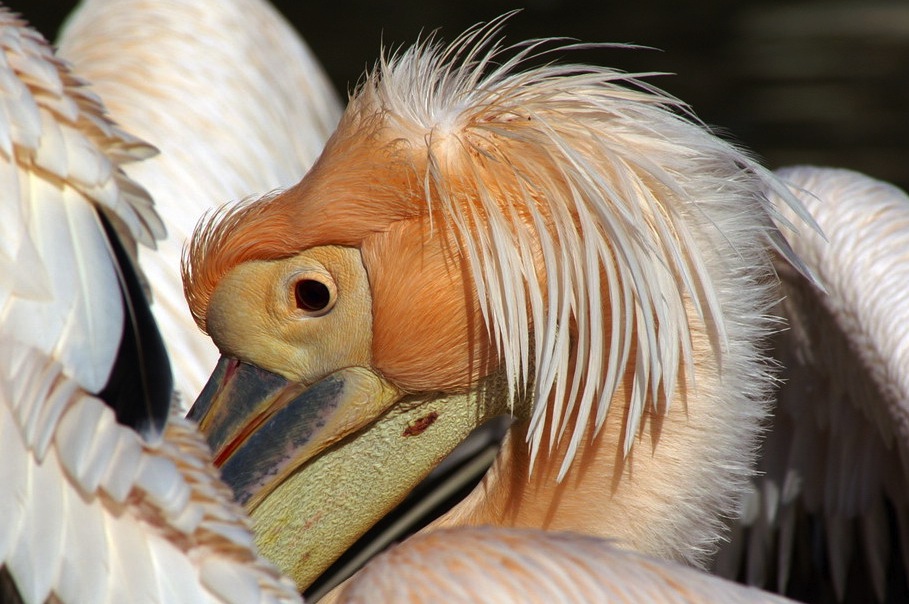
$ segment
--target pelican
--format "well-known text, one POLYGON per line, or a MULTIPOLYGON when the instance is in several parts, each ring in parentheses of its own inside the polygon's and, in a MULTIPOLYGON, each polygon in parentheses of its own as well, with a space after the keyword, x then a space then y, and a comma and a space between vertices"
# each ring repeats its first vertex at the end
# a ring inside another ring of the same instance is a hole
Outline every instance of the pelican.
POLYGON ((737 514, 749 483, 774 381, 768 338, 779 326, 770 312, 780 293, 773 258, 782 257, 810 282, 815 278, 788 245, 780 229, 812 230, 816 226, 787 186, 740 150, 713 135, 688 114, 683 105, 630 75, 587 65, 523 66, 542 57, 545 41, 505 48, 497 39, 501 21, 470 30, 446 48, 431 39, 381 60, 359 86, 320 158, 298 185, 216 213, 199 225, 184 263, 184 286, 192 314, 223 354, 190 414, 207 434, 222 474, 254 518, 260 549, 304 589, 478 425, 502 414, 515 418, 494 464, 476 489, 430 528, 490 526, 581 533, 607 539, 639 554, 703 567, 722 534, 722 518, 737 514), (797 217, 789 220, 770 199, 774 196, 797 217))
POLYGON ((209 450, 194 426, 170 410, 173 394, 169 363, 146 301, 136 263, 137 244, 152 246, 165 232, 147 192, 124 172, 121 166, 149 158, 155 149, 112 124, 98 98, 57 58, 42 37, 5 9, 0 9, 0 157, 0 402, 0 594, 6 602, 300 602, 293 584, 256 553, 247 518, 211 465, 209 450))
POLYGON ((161 153, 150 159, 124 167, 126 172, 151 193, 169 234, 154 249, 142 248, 138 255, 153 292, 153 310, 163 333, 179 390, 191 401, 200 391, 218 356, 214 345, 194 325, 183 297, 179 268, 182 249, 202 213, 223 203, 296 183, 314 161, 340 116, 340 104, 329 82, 305 43, 269 3, 262 0, 178 0, 161 4, 143 0, 84 0, 68 18, 57 42, 60 56, 68 60, 104 101, 114 120, 124 129, 154 145, 161 153))

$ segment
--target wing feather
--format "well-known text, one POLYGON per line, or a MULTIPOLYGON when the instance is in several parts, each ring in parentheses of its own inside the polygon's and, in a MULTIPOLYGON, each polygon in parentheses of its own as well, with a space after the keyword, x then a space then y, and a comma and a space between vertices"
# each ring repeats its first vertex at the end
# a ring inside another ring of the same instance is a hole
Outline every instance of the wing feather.
POLYGON ((110 464, 107 471, 100 484, 105 493, 112 498, 115 503, 123 505, 136 479, 142 454, 142 448, 140 440, 130 433, 118 431, 116 444, 110 457, 110 464))
POLYGON ((51 288, 50 296, 42 300, 26 299, 13 294, 4 311, 4 332, 49 354, 58 354, 71 373, 76 376, 90 389, 100 389, 107 379, 119 341, 121 325, 107 321, 106 316, 122 317, 118 296, 119 291, 102 233, 96 224, 75 238, 70 224, 85 224, 85 211, 94 212, 83 202, 70 209, 64 200, 61 189, 41 178, 31 177, 28 184, 31 199, 43 206, 31 210, 30 236, 40 257, 51 288), (83 345, 91 351, 92 357, 83 353, 83 345), (88 283, 80 281, 88 272, 88 283), (92 302, 97 302, 99 307, 93 308, 92 302))
MULTIPOLYGON (((117 123, 160 148, 160 156, 126 167, 128 174, 153 192, 158 209, 167 225, 168 237, 155 251, 139 250, 153 292, 155 317, 165 334, 178 388, 190 399, 201 390, 218 356, 214 344, 197 329, 186 309, 179 272, 182 248, 200 217, 215 206, 296 183, 315 160, 340 117, 340 104, 324 73, 297 34, 266 1, 254 0, 215 1, 183 0, 153 5, 144 0, 85 0, 69 18, 59 40, 60 52, 104 99, 117 123)), ((139 222, 149 220, 137 205, 139 222)))
MULTIPOLYGON (((0 448, 5 463, 0 465, 0 511, 4 518, 4 530, 0 532, 0 562, 8 568, 26 601, 44 601, 50 593, 73 596, 63 602, 104 601, 116 602, 197 601, 222 601, 232 582, 207 569, 208 560, 234 567, 241 589, 236 593, 248 593, 255 582, 256 601, 297 601, 294 587, 254 553, 252 537, 241 509, 231 501, 230 492, 217 478, 202 437, 185 421, 174 416, 159 447, 146 445, 135 431, 114 421, 114 413, 103 401, 77 388, 60 365, 16 341, 0 338, 0 448), (41 464, 34 459, 34 442, 29 442, 10 396, 15 395, 21 409, 31 409, 47 400, 65 399, 65 409, 54 426, 54 437, 41 464), (171 576, 161 577, 149 569, 167 569, 171 576), (85 578, 100 576, 104 579, 87 586, 85 578), (19 366, 33 369, 19 372, 19 366)), ((232 596, 225 601, 241 601, 232 596)))
POLYGON ((443 593, 445 602, 520 602, 524 603, 587 602, 635 603, 642 602, 722 602, 730 604, 752 602, 789 602, 780 597, 719 579, 684 566, 649 558, 620 548, 610 541, 583 535, 542 531, 485 527, 463 527, 420 534, 377 557, 343 587, 338 599, 348 604, 379 601, 420 603, 437 601, 443 593))
MULTIPOLYGON (((96 97, 83 91, 38 35, 0 7, 0 192, 0 420, 0 566, 26 602, 213 602, 221 599, 203 585, 201 560, 222 560, 244 569, 245 581, 255 581, 264 602, 299 602, 294 586, 247 546, 252 540, 245 515, 218 479, 202 437, 180 417, 172 417, 159 444, 150 445, 131 427, 117 422, 112 408, 96 393, 106 386, 118 352, 124 321, 124 299, 115 262, 132 262, 123 254, 116 259, 112 250, 121 237, 127 249, 161 234, 160 221, 147 194, 124 175, 119 164, 147 155, 150 147, 112 126, 96 97), (235 529, 209 530, 209 523, 234 524, 235 529), (115 226, 107 238, 99 212, 115 226)), ((146 305, 140 291, 133 304, 146 305)))
POLYGON ((128 519, 118 518, 109 523, 109 539, 112 547, 109 572, 106 578, 107 588, 104 596, 110 603, 124 602, 150 604, 169 601, 161 598, 162 594, 159 579, 151 572, 136 572, 137 569, 153 569, 152 555, 150 544, 155 538, 142 524, 128 519))
MULTIPOLYGON (((3 486, 0 498, 0 518, 3 518, 3 530, 0 530, 0 560, 5 560, 17 544, 22 527, 21 519, 25 512, 25 507, 29 501, 27 475, 30 462, 27 450, 23 443, 22 435, 18 427, 19 423, 8 406, 0 405, 0 453, 3 461, 0 465, 0 482, 3 486)), ((9 390, 0 382, 4 397, 8 400, 9 390)))
POLYGON ((158 580, 158 589, 164 602, 214 602, 214 598, 207 596, 196 577, 192 568, 185 564, 176 547, 172 543, 161 540, 156 540, 149 543, 154 572, 153 576, 158 580))
POLYGON ((26 602, 42 602, 46 601, 57 578, 63 529, 62 523, 64 518, 62 483, 59 479, 59 471, 54 459, 48 459, 45 464, 29 463, 27 473, 26 504, 19 519, 19 539, 11 549, 5 563, 15 580, 20 593, 26 602))
POLYGON ((59 577, 54 589, 61 602, 103 602, 106 585, 111 568, 110 525, 114 520, 80 492, 69 490, 66 494, 66 513, 79 521, 64 523, 64 538, 61 548, 61 565, 59 577))
MULTIPOLYGON (((148 198, 137 185, 128 185, 124 175, 105 153, 109 148, 145 149, 138 140, 122 134, 107 122, 99 103, 78 93, 78 81, 67 75, 49 48, 37 36, 28 32, 17 19, 4 12, 0 18, 3 92, 0 98, 4 117, 4 149, 3 188, 8 194, 0 212, 2 228, 0 310, 4 333, 54 355, 90 390, 100 390, 109 374, 121 332, 119 291, 105 236, 91 203, 110 204, 109 211, 126 223, 139 211, 133 207, 151 208, 148 198), (127 199, 120 195, 121 189, 133 195, 127 199)), ((150 240, 153 227, 132 219, 132 233, 150 240)))
MULTIPOLYGON (((720 554, 738 561, 737 551, 746 551, 747 582, 762 586, 775 575, 779 592, 799 593, 807 589, 832 589, 839 599, 852 592, 875 593, 882 602, 890 589, 906 590, 906 573, 891 557, 909 517, 907 450, 909 446, 909 303, 905 284, 909 282, 909 196, 893 186, 847 170, 798 167, 779 172, 783 180, 789 182, 827 238, 815 232, 802 233, 790 243, 826 289, 826 293, 782 265, 777 265, 787 297, 778 308, 791 327, 780 335, 776 351, 785 371, 771 431, 764 443, 757 488, 759 513, 735 533, 761 546, 727 549, 720 554), (849 585, 856 577, 866 577, 867 584, 849 585), (803 543, 816 544, 806 551, 803 543)), ((727 559, 720 564, 734 577, 740 564, 727 559)))

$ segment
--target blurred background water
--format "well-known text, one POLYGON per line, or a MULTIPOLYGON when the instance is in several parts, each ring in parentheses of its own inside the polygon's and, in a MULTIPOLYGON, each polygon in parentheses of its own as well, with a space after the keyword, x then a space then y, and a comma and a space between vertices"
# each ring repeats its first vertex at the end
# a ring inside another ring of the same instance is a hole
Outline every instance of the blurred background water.
MULTIPOLYGON (((909 1, 832 0, 723 2, 718 0, 645 0, 633 3, 586 0, 524 0, 523 5, 499 0, 417 1, 341 0, 323 3, 277 0, 273 2, 305 38, 343 96, 353 87, 366 67, 375 61, 381 43, 391 46, 412 43, 421 32, 436 30, 448 41, 469 26, 516 8, 524 9, 509 22, 505 33, 509 42, 534 37, 567 36, 586 42, 632 43, 660 50, 601 50, 583 55, 582 59, 630 71, 672 73, 652 81, 690 104, 704 121, 755 153, 770 167, 807 163, 853 168, 909 188, 909 1)), ((45 0, 18 0, 7 3, 51 39, 76 2, 45 0)))

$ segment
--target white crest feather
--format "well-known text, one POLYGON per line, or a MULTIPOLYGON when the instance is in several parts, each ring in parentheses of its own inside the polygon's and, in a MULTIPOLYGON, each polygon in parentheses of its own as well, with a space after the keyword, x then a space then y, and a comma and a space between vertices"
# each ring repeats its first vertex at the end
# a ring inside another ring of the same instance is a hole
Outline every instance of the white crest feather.
MULTIPOLYGON (((496 37, 506 16, 470 30, 444 49, 431 38, 400 54, 383 57, 352 99, 352 106, 376 107, 403 143, 426 152, 425 190, 430 213, 455 229, 473 275, 481 309, 509 380, 511 400, 529 393, 534 402, 529 438, 533 460, 546 442, 551 449, 564 435, 571 440, 560 474, 568 469, 590 421, 601 427, 613 397, 631 367, 634 371, 624 441, 625 455, 631 448, 648 405, 665 413, 686 376, 693 376, 692 329, 707 331, 713 345, 716 365, 723 367, 729 328, 721 293, 758 251, 774 246, 800 269, 804 270, 776 228, 777 215, 765 194, 773 189, 811 225, 798 201, 760 165, 689 117, 683 104, 628 74, 597 66, 548 64, 524 68, 547 54, 545 39, 506 48, 496 37), (452 173, 471 182, 469 193, 451 187, 452 173), (716 269, 729 256, 741 255, 740 262, 716 269), (731 281, 718 283, 718 271, 731 281)), ((766 290, 760 289, 749 312, 758 315, 767 307, 766 290)))

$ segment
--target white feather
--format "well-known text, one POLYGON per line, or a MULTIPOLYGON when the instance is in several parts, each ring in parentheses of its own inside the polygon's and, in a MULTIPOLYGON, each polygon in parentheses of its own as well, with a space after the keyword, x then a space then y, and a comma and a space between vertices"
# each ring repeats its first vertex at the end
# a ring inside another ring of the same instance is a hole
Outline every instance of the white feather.
MULTIPOLYGON (((4 518, 4 528, 0 533, 0 560, 6 560, 18 542, 23 525, 22 520, 29 498, 27 476, 30 463, 27 449, 24 444, 17 422, 8 406, 0 405, 0 451, 3 461, 0 465, 0 482, 3 486, 3 495, 0 499, 0 518, 4 518)), ((8 390, 4 389, 4 395, 8 395, 8 390)))
MULTIPOLYGON (((110 408, 89 397, 78 397, 75 401, 71 401, 69 407, 63 415, 55 433, 56 449, 67 452, 60 462, 72 481, 81 487, 84 479, 84 473, 89 464, 92 444, 96 436, 95 427, 102 423, 102 417, 113 413, 110 408)), ((105 422, 110 429, 110 422, 105 422)), ((92 492, 85 489, 86 494, 92 492)))
POLYGON ((117 445, 111 454, 109 467, 99 486, 118 504, 124 503, 135 481, 143 451, 141 442, 138 436, 134 433, 123 431, 117 431, 117 445))
POLYGON ((245 569, 235 564, 217 560, 203 563, 200 575, 202 582, 208 590, 225 602, 229 602, 233 604, 242 604, 260 601, 261 594, 256 576, 250 573, 245 569))
MULTIPOLYGON (((182 475, 183 456, 203 454, 207 451, 199 435, 189 431, 188 425, 173 417, 175 434, 158 449, 145 448, 134 431, 115 422, 111 410, 101 401, 72 387, 59 365, 15 341, 0 339, 3 344, 0 383, 0 448, 9 464, 0 465, 4 488, 0 493, 0 511, 9 522, 0 533, 0 559, 9 569, 26 601, 43 602, 51 591, 65 602, 102 601, 120 602, 221 601, 217 593, 206 594, 200 560, 223 561, 243 570, 245 581, 255 581, 264 601, 294 601, 294 590, 279 579, 276 570, 254 557, 250 532, 239 508, 229 501, 227 489, 217 483, 213 468, 182 475), (20 430, 21 423, 10 407, 11 391, 40 398, 21 402, 21 408, 33 408, 47 398, 69 396, 43 463, 37 463, 20 430), (128 495, 98 491, 111 485, 128 495), (175 545, 168 542, 179 529, 185 531, 175 545), (8 373, 18 365, 34 369, 29 372, 8 373), (158 577, 158 568, 170 569, 170 577, 158 577), (89 585, 84 581, 100 575, 103 580, 89 585), (170 600, 171 594, 196 598, 170 600), (33 382, 13 389, 10 383, 33 382)), ((199 468, 198 459, 188 466, 199 468)))
POLYGON ((43 464, 28 463, 28 484, 26 494, 27 503, 19 520, 19 539, 4 562, 16 581, 20 593, 26 602, 46 602, 57 578, 66 512, 64 508, 62 489, 66 486, 60 479, 56 455, 50 454, 43 464))
POLYGON ((260 0, 184 0, 154 4, 141 0, 85 0, 69 18, 59 40, 60 52, 104 99, 117 123, 161 149, 161 155, 126 168, 130 176, 150 190, 169 232, 156 251, 140 250, 140 258, 153 292, 153 311, 164 334, 177 385, 189 403, 201 389, 217 359, 217 348, 196 327, 186 309, 179 272, 182 249, 200 216, 216 206, 297 182, 315 160, 340 115, 340 105, 329 82, 298 35, 268 3, 260 0))
POLYGON ((168 516, 177 516, 181 514, 184 507, 189 502, 190 490, 174 463, 170 460, 162 457, 143 456, 136 479, 136 486, 144 491, 146 496, 168 516))
POLYGON ((185 563, 177 547, 165 540, 154 540, 149 543, 150 552, 152 559, 153 575, 158 582, 158 588, 162 602, 197 602, 201 603, 214 600, 207 596, 197 577, 194 569, 185 563))
MULTIPOLYGON (((796 262, 785 242, 776 242, 775 211, 764 192, 783 190, 770 175, 742 153, 685 118, 679 103, 623 74, 603 68, 575 65, 517 69, 523 62, 539 55, 542 41, 512 48, 508 57, 495 39, 502 20, 469 31, 445 49, 429 41, 390 58, 384 57, 354 96, 352 114, 379 110, 399 145, 407 141, 425 157, 427 210, 455 228, 472 272, 483 315, 511 386, 511 399, 532 388, 535 405, 528 438, 534 460, 546 440, 550 450, 565 436, 570 438, 560 474, 567 472, 588 423, 601 424, 635 346, 632 404, 627 420, 624 447, 628 455, 643 415, 649 408, 666 412, 680 386, 679 371, 693 377, 691 331, 704 323, 714 345, 715 363, 722 368, 729 346, 730 291, 718 292, 727 276, 758 262, 749 246, 778 246, 796 262), (470 175, 476 205, 459 201, 464 192, 447 190, 450 170, 470 175), (529 236, 542 254, 548 286, 526 277, 537 270, 524 238, 529 236), (725 266, 710 256, 719 242, 742 262, 725 266), (546 208, 536 216, 532 235, 513 209, 546 208), (570 332, 577 325, 573 351, 557 334, 570 332), (613 334, 608 353, 601 335, 610 320, 613 334), (755 214, 750 223, 740 219, 744 207, 755 214), (608 285, 600 284, 601 272, 612 276, 608 285), (565 434, 574 413, 579 421, 565 434), (549 417, 549 435, 541 433, 549 417), (529 364, 531 341, 535 364, 529 364)), ((757 320, 767 305, 767 287, 752 279, 753 307, 744 311, 757 320)), ((786 202, 797 208, 799 202, 786 192, 786 202)))
POLYGON ((0 560, 25 602, 215 602, 221 599, 204 587, 201 577, 202 559, 229 561, 259 585, 263 601, 299 602, 293 586, 253 551, 246 518, 216 474, 201 436, 182 418, 171 417, 159 446, 147 446, 134 430, 117 422, 110 407, 91 393, 106 385, 123 327, 122 299, 110 250, 96 212, 110 216, 129 250, 140 239, 151 243, 161 224, 146 193, 120 170, 120 164, 148 154, 149 146, 111 126, 98 99, 83 90, 38 35, 0 8, 0 82, 6 83, 0 95, 0 133, 8 137, 7 154, 0 158, 0 216, 13 222, 2 224, 0 234, 15 233, 0 251, 0 422, 0 517, 0 560), (207 530, 207 522, 232 524, 236 529, 207 530))
MULTIPOLYGON (((36 415, 33 431, 27 431, 25 437, 27 442, 31 443, 37 462, 42 462, 46 451, 52 443, 59 421, 78 386, 73 381, 54 384, 46 383, 47 390, 43 391, 41 399, 34 395, 26 397, 22 400, 44 400, 44 405, 35 405, 34 408, 40 410, 36 415)), ((54 378, 54 372, 48 372, 48 381, 54 378)), ((24 426, 23 430, 27 430, 27 426, 24 426)))
POLYGON ((153 604, 166 601, 160 597, 158 579, 153 572, 135 572, 139 569, 154 569, 149 543, 158 537, 148 530, 143 524, 131 519, 117 519, 108 523, 108 539, 112 542, 109 568, 104 593, 105 600, 112 603, 121 602, 131 602, 153 604))
MULTIPOLYGON (((97 492, 104 477, 109 474, 111 462, 120 440, 119 430, 116 429, 116 420, 109 408, 106 412, 102 413, 95 424, 87 427, 89 433, 93 435, 89 449, 85 454, 79 470, 79 485, 88 493, 97 492)), ((60 450, 68 450, 64 448, 60 450)))
POLYGON ((66 496, 66 513, 79 521, 64 523, 64 539, 61 545, 61 567, 59 577, 54 590, 62 602, 103 602, 112 564, 110 559, 112 540, 108 538, 112 533, 110 524, 115 522, 112 516, 77 491, 67 491, 66 496))
MULTIPOLYGON (((825 291, 781 267, 787 299, 779 306, 791 327, 781 335, 777 354, 786 368, 771 431, 764 445, 757 490, 766 513, 756 518, 742 518, 748 541, 746 566, 751 569, 775 568, 780 591, 801 572, 798 539, 816 539, 829 566, 831 588, 840 596, 847 592, 853 566, 860 565, 868 571, 870 587, 881 598, 885 597, 890 551, 909 518, 907 447, 909 427, 909 301, 905 283, 909 281, 909 263, 903 250, 909 249, 909 196, 892 186, 847 170, 799 167, 782 170, 779 175, 792 186, 825 235, 809 232, 792 239, 791 245, 824 287, 825 291), (809 534, 812 526, 824 528, 809 534)), ((724 568, 736 567, 740 546, 720 553, 724 568)), ((747 580, 762 586, 769 572, 750 570, 747 580)), ((780 203, 779 212, 785 220, 799 217, 780 203)))
POLYGON ((683 566, 648 558, 619 548, 612 542, 584 535, 542 531, 483 527, 463 527, 418 535, 380 555, 346 585, 339 599, 348 604, 380 601, 417 603, 437 601, 442 593, 446 602, 494 603, 609 602, 619 603, 658 602, 698 603, 703 602, 743 603, 750 602, 789 602, 782 598, 719 579, 683 566))

